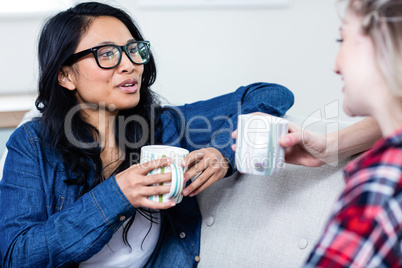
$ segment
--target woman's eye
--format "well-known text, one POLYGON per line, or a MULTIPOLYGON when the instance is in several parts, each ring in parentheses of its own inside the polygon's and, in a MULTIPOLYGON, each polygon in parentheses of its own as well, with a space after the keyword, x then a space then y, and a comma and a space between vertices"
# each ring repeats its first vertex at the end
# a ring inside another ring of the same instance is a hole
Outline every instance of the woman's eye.
POLYGON ((116 48, 112 47, 105 47, 99 50, 98 51, 98 57, 99 59, 108 60, 114 59, 117 54, 118 56, 119 51, 116 48))
POLYGON ((102 53, 101 52, 100 57, 105 58, 110 58, 110 59, 114 57, 115 53, 112 51, 107 51, 102 53))
POLYGON ((135 48, 131 48, 129 51, 130 54, 138 54, 138 49, 136 46, 135 48))

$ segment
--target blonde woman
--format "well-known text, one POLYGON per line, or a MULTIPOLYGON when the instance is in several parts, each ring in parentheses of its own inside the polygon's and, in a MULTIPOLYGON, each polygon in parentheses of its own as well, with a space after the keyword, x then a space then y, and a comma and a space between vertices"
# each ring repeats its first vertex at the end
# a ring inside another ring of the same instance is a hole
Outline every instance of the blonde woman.
MULTIPOLYGON (((340 30, 340 47, 334 71, 341 76, 344 83, 344 97, 343 108, 349 116, 372 116, 378 125, 382 136, 371 149, 349 164, 345 169, 345 188, 333 209, 331 217, 320 240, 307 260, 306 267, 401 267, 402 261, 402 154, 402 0, 350 0, 340 30)), ((370 134, 372 138, 376 134, 370 134)))

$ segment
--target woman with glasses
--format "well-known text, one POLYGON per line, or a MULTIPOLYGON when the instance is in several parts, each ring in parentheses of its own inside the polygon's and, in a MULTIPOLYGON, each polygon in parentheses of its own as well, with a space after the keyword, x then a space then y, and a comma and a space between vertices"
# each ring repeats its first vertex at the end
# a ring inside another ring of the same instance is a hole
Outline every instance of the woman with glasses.
POLYGON ((293 94, 280 85, 259 83, 237 89, 234 93, 212 99, 178 107, 160 107, 156 94, 149 89, 156 79, 155 63, 150 48, 150 42, 146 41, 130 17, 122 10, 101 3, 91 2, 80 4, 49 19, 41 31, 38 54, 40 70, 39 93, 36 104, 42 115, 23 125, 14 132, 7 144, 8 154, 0 186, 0 254, 2 267, 145 267, 193 267, 199 262, 200 234, 201 217, 195 195, 223 177, 234 173, 234 155, 230 148, 231 142, 230 134, 235 126, 238 113, 260 111, 282 116, 293 103, 293 94), (147 197, 169 192, 169 186, 151 186, 159 183, 170 181, 170 174, 147 175, 151 170, 169 165, 169 158, 138 165, 141 146, 149 144, 165 144, 186 148, 191 151, 182 165, 189 167, 185 175, 187 186, 183 191, 184 198, 178 205, 172 202, 160 203, 151 200, 147 197))

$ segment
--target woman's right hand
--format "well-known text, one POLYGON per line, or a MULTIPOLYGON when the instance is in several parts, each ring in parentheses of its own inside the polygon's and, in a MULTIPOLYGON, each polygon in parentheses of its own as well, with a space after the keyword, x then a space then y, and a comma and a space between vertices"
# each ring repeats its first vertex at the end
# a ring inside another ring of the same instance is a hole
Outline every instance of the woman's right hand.
POLYGON ((371 148, 376 141, 381 138, 382 134, 378 124, 375 119, 370 116, 365 119, 337 131, 325 135, 308 131, 297 126, 289 121, 289 133, 279 140, 280 145, 285 147, 285 161, 288 163, 313 167, 317 167, 326 163, 330 163, 362 152, 371 148))
POLYGON ((145 207, 156 210, 165 209, 175 206, 175 202, 172 201, 161 203, 148 199, 149 196, 169 193, 170 189, 170 185, 164 186, 160 186, 159 183, 171 181, 171 173, 147 175, 151 171, 158 168, 169 166, 173 161, 169 158, 162 158, 145 163, 134 165, 116 175, 116 180, 122 191, 133 207, 145 207))
MULTIPOLYGON (((318 167, 330 162, 337 160, 338 152, 333 144, 337 145, 337 140, 332 140, 338 136, 332 135, 325 136, 321 134, 303 130, 295 124, 289 121, 288 128, 288 134, 279 139, 279 144, 285 148, 285 162, 287 163, 312 167, 318 167)), ((237 139, 237 129, 232 134, 233 139, 237 139)), ((231 147, 236 152, 236 143, 231 147)), ((270 115, 257 112, 256 114, 265 115, 269 116, 270 115)))
MULTIPOLYGON (((330 141, 331 136, 328 136, 317 133, 312 132, 305 130, 302 131, 302 129, 293 123, 289 121, 288 130, 289 128, 289 133, 279 139, 279 144, 285 148, 285 162, 287 163, 306 166, 313 167, 318 167, 324 164, 332 161, 331 156, 330 150, 331 140, 330 141)), ((335 156, 338 155, 336 151, 335 156)))

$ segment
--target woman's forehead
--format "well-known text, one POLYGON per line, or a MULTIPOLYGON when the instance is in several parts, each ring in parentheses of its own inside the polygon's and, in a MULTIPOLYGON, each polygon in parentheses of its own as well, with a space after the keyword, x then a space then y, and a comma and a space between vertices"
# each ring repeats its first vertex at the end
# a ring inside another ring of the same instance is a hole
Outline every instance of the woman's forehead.
POLYGON ((123 45, 127 43, 130 40, 134 39, 126 25, 118 19, 114 17, 108 16, 102 16, 96 18, 92 20, 87 30, 83 35, 78 45, 77 50, 85 49, 105 43, 123 45))

